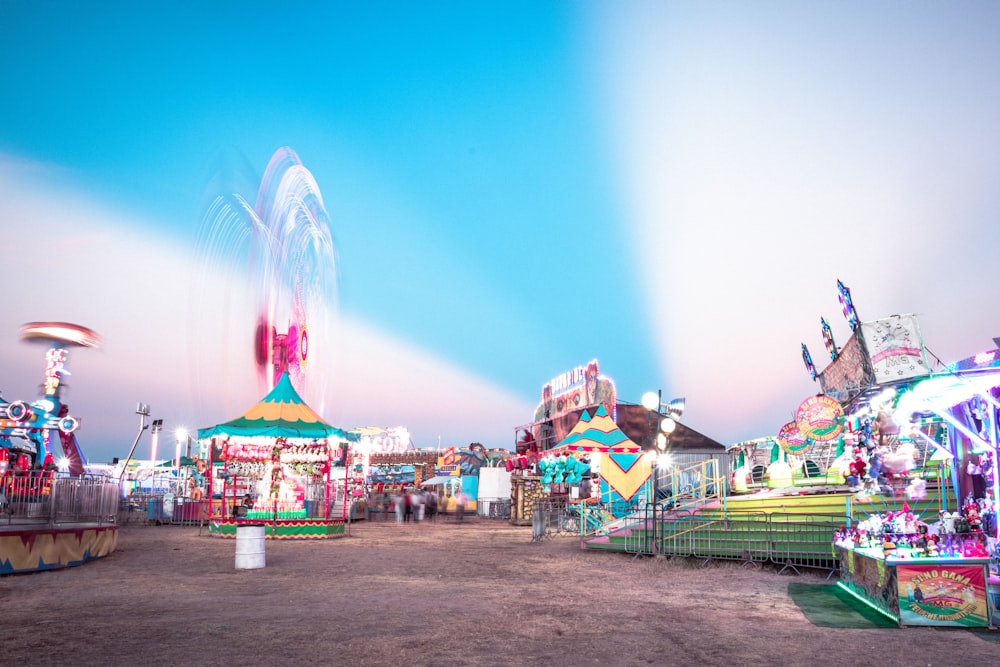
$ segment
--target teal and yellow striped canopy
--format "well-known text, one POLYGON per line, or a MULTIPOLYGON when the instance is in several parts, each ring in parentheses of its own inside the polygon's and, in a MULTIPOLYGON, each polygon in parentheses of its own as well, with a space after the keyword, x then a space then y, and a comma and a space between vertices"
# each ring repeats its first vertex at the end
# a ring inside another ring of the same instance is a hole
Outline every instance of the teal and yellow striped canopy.
POLYGON ((287 373, 283 373, 275 386, 262 400, 238 417, 213 427, 198 430, 198 439, 222 436, 263 437, 313 439, 334 437, 346 440, 356 440, 357 436, 326 423, 317 413, 304 402, 294 388, 287 373))
POLYGON ((630 440, 610 417, 604 404, 598 406, 592 418, 585 410, 578 423, 557 446, 556 450, 583 451, 595 451, 636 452, 641 451, 641 446, 630 440))

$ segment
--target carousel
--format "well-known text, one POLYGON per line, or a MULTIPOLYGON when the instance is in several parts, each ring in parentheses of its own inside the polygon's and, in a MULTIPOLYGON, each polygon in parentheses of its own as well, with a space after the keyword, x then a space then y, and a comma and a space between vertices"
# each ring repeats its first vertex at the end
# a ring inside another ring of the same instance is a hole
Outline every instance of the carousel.
POLYGON ((210 452, 209 469, 221 468, 221 473, 207 477, 207 494, 212 500, 209 533, 221 537, 236 537, 238 526, 250 524, 264 525, 266 536, 281 539, 314 539, 344 535, 346 516, 346 480, 333 479, 331 473, 346 457, 350 442, 358 437, 327 423, 300 398, 286 372, 281 375, 274 387, 261 401, 235 419, 198 431, 198 439, 210 452))

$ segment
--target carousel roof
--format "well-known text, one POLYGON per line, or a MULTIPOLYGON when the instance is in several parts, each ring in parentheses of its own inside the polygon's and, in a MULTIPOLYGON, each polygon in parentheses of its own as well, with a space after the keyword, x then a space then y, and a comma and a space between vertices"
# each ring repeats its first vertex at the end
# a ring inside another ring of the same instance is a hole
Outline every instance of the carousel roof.
POLYGON ((292 385, 289 377, 286 371, 280 378, 276 385, 262 400, 235 419, 210 427, 198 430, 198 438, 203 439, 218 436, 253 436, 313 439, 335 437, 345 440, 356 440, 357 436, 327 423, 303 401, 292 385))
POLYGON ((555 450, 588 451, 637 452, 641 450, 640 446, 630 439, 611 418, 603 404, 598 406, 592 418, 585 410, 578 423, 557 446, 555 450))

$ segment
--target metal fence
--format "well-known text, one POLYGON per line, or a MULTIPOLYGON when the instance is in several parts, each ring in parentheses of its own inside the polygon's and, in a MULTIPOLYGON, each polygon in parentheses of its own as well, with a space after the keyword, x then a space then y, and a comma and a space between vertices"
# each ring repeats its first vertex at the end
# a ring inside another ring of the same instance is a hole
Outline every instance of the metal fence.
POLYGON ((536 542, 548 537, 579 534, 581 523, 577 505, 568 503, 566 499, 550 499, 536 500, 532 506, 532 540, 536 542))
POLYGON ((477 513, 479 517, 490 519, 500 519, 509 520, 511 516, 511 500, 508 496, 504 498, 479 498, 477 504, 477 513))
POLYGON ((40 471, 34 471, 26 474, 6 475, 0 479, 0 522, 8 524, 33 524, 84 523, 113 524, 117 522, 119 507, 119 487, 116 480, 101 476, 66 477, 40 471))
POLYGON ((800 568, 829 570, 831 574, 839 567, 833 547, 833 536, 836 526, 845 522, 846 516, 832 515, 825 518, 817 516, 806 518, 800 515, 756 512, 729 512, 723 517, 681 516, 655 522, 657 532, 655 541, 638 553, 698 558, 705 560, 734 560, 749 564, 771 563, 781 567, 782 572, 790 570, 800 574, 800 568))
MULTIPOLYGON (((730 560, 752 565, 770 563, 780 567, 782 572, 790 570, 800 574, 800 569, 829 570, 831 575, 838 569, 838 565, 832 542, 836 526, 846 523, 845 515, 808 515, 755 512, 727 512, 722 515, 706 515, 698 512, 670 511, 649 504, 644 510, 614 521, 612 530, 595 535, 589 520, 596 509, 585 509, 576 530, 585 549, 592 538, 596 540, 595 548, 616 550, 637 555, 688 557, 705 561, 730 560)), ((540 503, 536 505, 543 517, 534 524, 533 540, 565 533, 574 525, 565 518, 575 516, 579 504, 561 508, 540 503)))

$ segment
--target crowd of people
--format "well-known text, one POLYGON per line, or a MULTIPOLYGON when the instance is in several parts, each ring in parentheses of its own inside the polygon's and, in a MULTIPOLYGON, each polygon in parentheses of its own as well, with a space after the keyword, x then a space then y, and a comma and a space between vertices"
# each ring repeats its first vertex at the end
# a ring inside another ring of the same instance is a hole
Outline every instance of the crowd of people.
MULTIPOLYGON (((434 520, 438 515, 446 513, 452 498, 443 491, 437 492, 416 487, 409 487, 395 493, 387 492, 372 494, 369 498, 367 518, 372 519, 377 515, 387 518, 394 515, 397 523, 419 522, 423 520, 434 520)), ((463 521, 467 502, 467 495, 460 490, 454 496, 454 516, 457 521, 463 521)))

